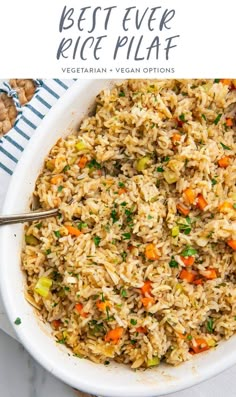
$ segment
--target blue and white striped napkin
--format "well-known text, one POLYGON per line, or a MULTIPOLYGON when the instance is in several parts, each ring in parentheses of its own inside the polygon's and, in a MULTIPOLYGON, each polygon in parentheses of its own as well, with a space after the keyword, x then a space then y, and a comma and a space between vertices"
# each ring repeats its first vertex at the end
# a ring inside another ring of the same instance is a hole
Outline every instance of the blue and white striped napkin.
MULTIPOLYGON (((51 108, 57 101, 67 90, 74 82, 76 80, 65 80, 53 79, 51 80, 38 80, 36 93, 31 101, 22 108, 17 108, 20 112, 19 116, 13 129, 0 139, 0 213, 10 180, 16 166, 25 148, 37 127, 51 108)), ((15 337, 11 327, 4 312, 4 309, 0 299, 0 329, 15 337)), ((1 86, 0 91, 5 91, 11 96, 18 106, 16 94, 7 83, 3 83, 1 86)))

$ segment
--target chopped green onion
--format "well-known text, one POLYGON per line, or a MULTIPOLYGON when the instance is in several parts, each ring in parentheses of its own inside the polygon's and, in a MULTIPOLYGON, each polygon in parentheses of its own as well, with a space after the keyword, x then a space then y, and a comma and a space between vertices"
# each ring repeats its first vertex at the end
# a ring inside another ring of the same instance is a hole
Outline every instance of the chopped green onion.
POLYGON ((217 180, 214 178, 211 180, 212 186, 215 186, 217 184, 217 180))
POLYGON ((57 192, 61 192, 62 191, 64 187, 60 185, 57 190, 59 191, 57 192))
POLYGON ((197 250, 193 248, 189 247, 188 247, 182 251, 181 254, 184 258, 185 257, 192 256, 197 254, 197 250))
POLYGON ((41 296, 46 298, 48 295, 53 282, 52 280, 46 277, 43 277, 39 278, 34 289, 35 292, 41 296))
POLYGON ((47 255, 51 254, 51 249, 47 249, 45 252, 46 256, 47 255))
POLYGON ((21 320, 18 316, 14 322, 15 325, 20 325, 21 324, 21 320))
POLYGON ((108 366, 110 363, 107 359, 104 363, 105 366, 108 366))
POLYGON ((122 234, 124 240, 129 240, 131 237, 131 233, 126 233, 122 234))
POLYGON ((214 79, 214 83, 219 83, 220 81, 220 79, 214 79))
POLYGON ((157 167, 157 170, 156 168, 157 172, 161 172, 160 173, 164 172, 164 171, 163 167, 157 167))
POLYGON ((40 230, 42 226, 42 222, 41 222, 37 224, 36 223, 35 227, 40 230))
POLYGON ((232 149, 224 144, 225 143, 220 142, 220 143, 223 148, 223 149, 227 150, 231 150, 232 149))
POLYGON ((112 210, 111 212, 111 216, 113 223, 117 222, 119 219, 118 215, 116 210, 112 210))
POLYGON ((84 228, 86 228, 88 226, 87 223, 80 222, 77 226, 78 229, 81 230, 84 228))
POLYGON ((128 204, 126 202, 122 202, 120 205, 124 207, 125 206, 128 204))
POLYGON ((119 92, 119 97, 125 97, 125 93, 122 91, 119 92))
POLYGON ((185 119, 185 115, 183 113, 179 116, 179 120, 181 120, 183 122, 187 121, 185 119))
POLYGON ((210 317, 207 321, 206 327, 209 333, 213 333, 213 319, 211 318, 210 317))
POLYGON ((132 325, 136 325, 137 324, 137 320, 133 319, 131 319, 130 322, 132 325))
POLYGON ((126 186, 125 185, 123 182, 119 182, 118 185, 121 189, 122 188, 126 186))
POLYGON ((154 357, 151 359, 147 360, 147 367, 159 366, 158 365, 160 364, 160 360, 158 356, 155 357, 154 357))
POLYGON ((93 237, 93 240, 96 247, 98 247, 100 243, 101 239, 102 238, 98 236, 94 236, 96 237, 93 237))
POLYGON ((95 160, 97 159, 92 159, 87 165, 89 169, 93 169, 93 168, 97 169, 101 169, 101 165, 95 160))
POLYGON ((70 170, 70 166, 68 165, 67 165, 63 168, 63 172, 68 172, 66 171, 70 170))
POLYGON ((121 289, 121 293, 120 291, 122 297, 125 297, 123 298, 127 297, 127 290, 123 289, 121 289))
POLYGON ((214 121, 214 123, 216 126, 219 122, 222 116, 222 114, 218 114, 218 115, 214 121))
POLYGON ((127 257, 127 253, 125 251, 121 253, 122 260, 125 261, 127 257))
POLYGON ((177 268, 178 266, 178 262, 175 260, 174 259, 173 255, 170 262, 169 261, 169 266, 172 268, 177 268))
POLYGON ((165 156, 161 161, 162 162, 167 162, 171 159, 170 158, 169 156, 165 156))
POLYGON ((54 231, 54 235, 58 238, 62 237, 61 236, 60 231, 58 230, 56 231, 54 231))
POLYGON ((143 171, 146 167, 148 163, 150 160, 151 159, 147 156, 145 157, 144 157, 138 160, 136 167, 136 170, 139 172, 143 171))
POLYGON ((202 118, 206 121, 207 120, 205 114, 202 114, 202 118))

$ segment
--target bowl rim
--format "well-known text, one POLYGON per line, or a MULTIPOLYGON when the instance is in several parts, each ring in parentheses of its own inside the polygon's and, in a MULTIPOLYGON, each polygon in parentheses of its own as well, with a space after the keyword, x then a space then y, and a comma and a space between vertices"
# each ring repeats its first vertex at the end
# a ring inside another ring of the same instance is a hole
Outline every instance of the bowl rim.
MULTIPOLYGON (((26 349, 42 366, 59 379, 63 381, 71 386, 87 393, 91 393, 95 395, 101 395, 109 397, 120 397, 121 392, 118 388, 96 387, 96 382, 90 382, 89 376, 86 380, 79 378, 75 379, 68 374, 62 367, 55 363, 52 372, 52 362, 42 350, 38 349, 36 351, 34 343, 32 343, 25 329, 21 327, 17 327, 13 325, 15 331, 18 338, 26 349)), ((78 94, 78 89, 86 89, 95 80, 77 80, 58 101, 48 113, 43 120, 28 144, 12 176, 4 202, 2 210, 7 214, 9 210, 10 197, 14 194, 14 187, 22 170, 25 171, 24 161, 32 150, 35 151, 36 144, 39 144, 44 138, 44 131, 47 130, 49 125, 55 121, 55 115, 64 110, 67 99, 72 103, 78 94)), ((170 384, 166 387, 166 391, 158 391, 155 385, 153 388, 153 394, 147 394, 138 391, 137 386, 133 392, 129 390, 127 396, 132 397, 150 397, 159 393, 163 395, 176 392, 193 386, 202 382, 220 373, 236 363, 236 355, 233 350, 231 351, 210 365, 207 371, 199 372, 197 377, 189 376, 176 384, 170 384)), ((10 226, 4 226, 0 227, 0 292, 2 296, 4 306, 9 319, 12 325, 15 318, 12 310, 8 305, 8 297, 10 292, 5 288, 5 266, 2 266, 1 264, 7 260, 7 254, 6 250, 7 244, 7 231, 10 226)))

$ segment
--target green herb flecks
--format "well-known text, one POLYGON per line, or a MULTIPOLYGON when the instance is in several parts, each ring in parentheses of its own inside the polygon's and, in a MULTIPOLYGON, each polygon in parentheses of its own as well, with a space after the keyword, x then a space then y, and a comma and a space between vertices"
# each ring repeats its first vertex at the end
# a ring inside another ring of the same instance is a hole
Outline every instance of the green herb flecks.
POLYGON ((117 222, 119 219, 119 217, 117 212, 114 208, 111 212, 111 216, 113 224, 117 222))
POLYGON ((62 237, 61 236, 60 231, 58 230, 56 231, 54 231, 54 235, 58 238, 62 237))
POLYGON ((14 322, 15 325, 20 325, 22 323, 21 318, 17 317, 15 321, 14 322))
POLYGON ((131 233, 123 233, 122 236, 124 240, 129 240, 131 237, 131 233))
POLYGON ((42 227, 42 222, 41 222, 37 224, 36 223, 35 227, 40 230, 42 227))
POLYGON ((92 159, 87 165, 89 169, 101 169, 101 165, 95 160, 97 159, 92 159))
POLYGON ((227 150, 231 150, 231 148, 230 147, 225 145, 224 143, 220 142, 221 145, 223 149, 227 150))
POLYGON ((161 173, 165 172, 164 171, 163 167, 157 167, 156 171, 161 173))
POLYGON ((179 115, 179 120, 181 120, 183 122, 187 121, 185 119, 185 115, 183 113, 179 115))
POLYGON ((130 320, 131 325, 136 325, 137 324, 137 320, 133 319, 130 320))
POLYGON ((93 239, 95 246, 98 247, 100 243, 101 239, 102 238, 98 236, 94 236, 93 239))
POLYGON ((57 188, 58 192, 60 192, 65 188, 61 185, 57 188))
POLYGON ((219 122, 222 116, 221 112, 219 115, 218 113, 218 115, 214 121, 214 123, 216 126, 219 122))
POLYGON ((207 120, 205 114, 202 114, 202 118, 206 121, 207 120))
POLYGON ((127 290, 123 288, 122 288, 120 292, 121 296, 124 298, 126 298, 128 294, 127 295, 127 290))
POLYGON ((125 97, 125 93, 122 91, 119 92, 119 97, 125 97))
POLYGON ((185 257, 192 256, 193 256, 197 254, 197 250, 193 248, 189 247, 187 247, 181 252, 181 256, 185 257))
POLYGON ((70 167, 71 166, 67 165, 63 168, 63 171, 64 173, 68 171, 69 169, 70 171, 70 167))
POLYGON ((209 333, 213 333, 214 329, 213 331, 213 327, 214 323, 212 318, 208 318, 206 325, 207 330, 209 333))
POLYGON ((171 260, 169 263, 169 266, 172 268, 178 268, 178 263, 174 258, 172 255, 171 260))
POLYGON ((214 178, 211 180, 212 186, 215 186, 217 184, 217 180, 214 178))

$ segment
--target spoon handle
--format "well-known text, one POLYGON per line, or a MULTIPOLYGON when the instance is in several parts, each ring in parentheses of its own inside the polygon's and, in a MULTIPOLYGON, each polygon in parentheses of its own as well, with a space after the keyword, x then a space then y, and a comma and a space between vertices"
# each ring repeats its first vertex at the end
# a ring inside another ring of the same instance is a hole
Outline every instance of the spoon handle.
POLYGON ((12 215, 0 216, 0 225, 5 225, 9 224, 22 223, 29 221, 38 220, 55 216, 58 214, 58 209, 51 209, 53 210, 48 210, 38 211, 22 214, 12 215))

